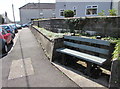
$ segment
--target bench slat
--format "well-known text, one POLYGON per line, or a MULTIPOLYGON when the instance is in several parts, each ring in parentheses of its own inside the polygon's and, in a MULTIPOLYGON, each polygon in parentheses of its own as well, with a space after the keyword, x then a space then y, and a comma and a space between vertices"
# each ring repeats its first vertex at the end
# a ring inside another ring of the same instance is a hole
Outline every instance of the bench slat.
POLYGON ((94 52, 103 54, 108 55, 109 54, 109 50, 95 47, 85 45, 73 43, 71 42, 64 41, 64 45, 66 45, 72 47, 81 49, 94 52))
POLYGON ((64 36, 64 39, 68 39, 72 40, 79 41, 87 42, 97 44, 108 46, 110 46, 110 42, 102 40, 96 39, 92 39, 79 37, 73 36, 64 36))
POLYGON ((83 59, 90 62, 100 65, 102 65, 107 59, 102 58, 94 56, 84 53, 73 50, 66 48, 59 48, 61 49, 57 49, 56 51, 62 53, 73 56, 79 58, 83 59))

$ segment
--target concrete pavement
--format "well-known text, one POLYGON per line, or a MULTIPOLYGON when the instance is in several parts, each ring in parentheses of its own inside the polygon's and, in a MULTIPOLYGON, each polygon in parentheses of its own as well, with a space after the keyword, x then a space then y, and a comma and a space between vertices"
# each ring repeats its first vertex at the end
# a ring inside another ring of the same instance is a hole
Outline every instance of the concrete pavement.
POLYGON ((48 59, 45 55, 41 47, 37 42, 35 38, 31 32, 28 28, 24 28, 20 33, 19 31, 18 38, 15 45, 14 46, 12 51, 5 57, 1 59, 2 61, 2 86, 5 87, 78 87, 78 85, 77 85, 67 77, 60 71, 50 63, 48 59))

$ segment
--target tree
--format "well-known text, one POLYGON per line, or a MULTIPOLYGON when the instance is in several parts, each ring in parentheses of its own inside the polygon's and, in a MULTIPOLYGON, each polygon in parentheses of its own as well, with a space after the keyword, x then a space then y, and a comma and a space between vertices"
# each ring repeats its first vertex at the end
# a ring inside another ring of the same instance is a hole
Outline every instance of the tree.
POLYGON ((74 17, 74 12, 71 10, 65 10, 64 13, 64 17, 74 17))

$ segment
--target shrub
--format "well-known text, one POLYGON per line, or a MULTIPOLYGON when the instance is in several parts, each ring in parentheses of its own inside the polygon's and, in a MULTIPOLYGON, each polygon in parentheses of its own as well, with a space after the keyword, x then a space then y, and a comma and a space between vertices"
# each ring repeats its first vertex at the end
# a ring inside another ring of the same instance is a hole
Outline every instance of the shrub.
POLYGON ((120 59, 120 39, 119 39, 115 47, 115 49, 113 53, 113 59, 116 59, 116 57, 119 61, 120 59))
POLYGON ((117 10, 113 9, 111 9, 108 11, 110 16, 116 16, 117 14, 117 10))
MULTIPOLYGON (((117 14, 117 10, 113 9, 109 9, 111 10, 108 10, 110 16, 116 16, 117 14)), ((105 11, 103 10, 99 13, 97 14, 100 16, 105 16, 105 11)))
POLYGON ((64 17, 74 17, 74 12, 71 10, 65 10, 64 13, 64 17))
POLYGON ((105 16, 105 11, 103 10, 99 13, 98 14, 98 15, 103 16, 105 16))

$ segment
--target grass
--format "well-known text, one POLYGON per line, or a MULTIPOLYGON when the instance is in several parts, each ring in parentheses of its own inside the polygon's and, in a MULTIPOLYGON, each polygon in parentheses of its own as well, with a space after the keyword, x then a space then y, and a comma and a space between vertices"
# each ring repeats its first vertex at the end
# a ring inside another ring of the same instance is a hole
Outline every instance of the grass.
POLYGON ((33 27, 37 29, 41 32, 41 33, 45 35, 49 38, 52 39, 64 37, 62 36, 65 34, 61 33, 56 33, 52 32, 40 27, 34 26, 33 27))
MULTIPOLYGON (((43 34, 47 36, 47 37, 51 39, 60 38, 64 36, 65 35, 70 35, 72 34, 68 32, 62 33, 55 33, 47 30, 43 28, 36 26, 32 26, 37 29, 43 34)), ((117 43, 118 39, 117 41, 117 38, 109 37, 105 37, 100 39, 103 40, 110 41, 112 43, 117 43)), ((86 36, 82 34, 77 33, 77 34, 74 35, 76 36, 87 37, 91 39, 96 39, 96 36, 87 36, 86 34, 86 36)))

